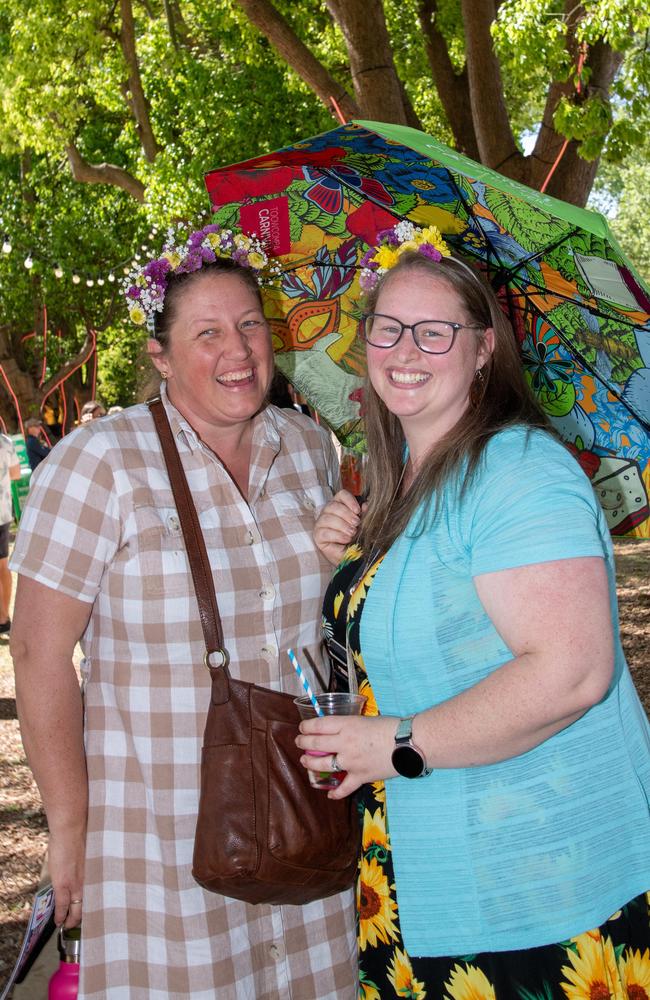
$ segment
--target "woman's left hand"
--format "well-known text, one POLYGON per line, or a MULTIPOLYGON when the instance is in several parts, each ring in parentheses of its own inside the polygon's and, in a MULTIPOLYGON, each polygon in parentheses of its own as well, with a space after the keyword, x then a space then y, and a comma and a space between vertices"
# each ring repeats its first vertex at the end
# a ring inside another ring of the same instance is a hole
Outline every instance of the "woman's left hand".
MULTIPOLYGON (((391 760, 398 719, 391 716, 377 717, 324 716, 302 721, 300 725, 300 734, 296 739, 297 746, 305 751, 311 750, 336 755, 339 768, 347 772, 339 787, 328 792, 328 798, 341 799, 356 791, 362 784, 382 780, 396 776, 391 760)), ((301 763, 309 770, 317 772, 327 770, 331 762, 326 757, 310 756, 306 752, 301 758, 301 763)))

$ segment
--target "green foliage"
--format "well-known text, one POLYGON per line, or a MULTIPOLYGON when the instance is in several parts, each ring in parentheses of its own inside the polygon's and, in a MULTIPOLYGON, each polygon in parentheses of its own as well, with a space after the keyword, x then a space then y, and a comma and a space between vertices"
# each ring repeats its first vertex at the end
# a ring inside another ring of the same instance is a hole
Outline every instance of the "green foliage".
POLYGON ((584 0, 580 7, 581 17, 575 21, 575 44, 591 46, 605 42, 624 55, 622 66, 612 86, 611 105, 608 96, 589 90, 590 76, 588 62, 579 75, 577 62, 567 50, 568 28, 563 0, 505 0, 500 5, 493 35, 506 83, 509 106, 515 92, 527 95, 513 118, 520 130, 530 129, 540 117, 548 86, 550 82, 580 84, 583 96, 576 100, 563 98, 555 114, 554 125, 564 137, 578 140, 580 156, 591 160, 602 154, 621 160, 632 151, 640 136, 648 130, 649 117, 650 54, 647 49, 646 34, 650 29, 650 7, 633 0, 584 0), (530 116, 526 125, 526 110, 530 116))
POLYGON ((608 211, 610 225, 622 249, 650 288, 650 217, 647 207, 650 184, 650 163, 647 146, 640 146, 637 153, 629 157, 624 166, 605 163, 593 194, 594 206, 608 211))
MULTIPOLYGON (((330 113, 278 55, 233 0, 177 0, 182 19, 171 32, 162 0, 134 1, 136 49, 157 152, 152 162, 145 156, 131 108, 127 66, 119 41, 119 5, 107 0, 0 0, 0 236, 9 232, 14 249, 10 255, 0 254, 0 331, 23 370, 42 376, 42 346, 39 337, 22 340, 33 328, 39 305, 46 304, 50 331, 46 376, 82 346, 88 326, 99 330, 99 387, 106 402, 128 403, 134 392, 141 334, 125 327, 116 283, 106 280, 113 269, 119 280, 136 253, 146 256, 158 251, 164 229, 174 218, 191 219, 208 206, 202 177, 206 170, 268 151, 333 127, 330 113), (89 164, 112 163, 143 184, 147 194, 142 205, 123 190, 107 184, 81 184, 72 180, 65 150, 72 143, 89 164), (30 251, 36 265, 29 273, 22 262, 30 251), (54 264, 61 264, 65 277, 54 278, 54 264), (73 269, 83 278, 77 286, 71 283, 73 269)), ((598 156, 602 149, 609 164, 618 163, 618 189, 626 193, 615 227, 623 245, 640 266, 650 268, 650 238, 643 236, 642 192, 648 188, 648 177, 639 170, 625 175, 623 165, 647 131, 650 61, 644 35, 650 28, 650 10, 636 0, 583 0, 575 38, 592 46, 604 40, 625 54, 609 105, 603 95, 589 93, 588 72, 581 74, 585 100, 560 102, 555 122, 565 135, 578 139, 583 156, 598 156)), ((576 67, 566 48, 565 0, 502 0, 493 33, 504 81, 507 105, 515 135, 536 130, 550 83, 575 80, 576 67)), ((397 69, 424 128, 450 144, 452 136, 433 85, 418 18, 419 0, 383 0, 397 69)), ((275 0, 276 6, 331 75, 351 93, 352 85, 344 40, 323 0, 275 0)), ((457 72, 463 71, 465 42, 460 0, 438 0, 436 19, 457 72)), ((512 219, 524 245, 528 222, 512 219)), ((308 217, 318 208, 302 203, 308 217)))

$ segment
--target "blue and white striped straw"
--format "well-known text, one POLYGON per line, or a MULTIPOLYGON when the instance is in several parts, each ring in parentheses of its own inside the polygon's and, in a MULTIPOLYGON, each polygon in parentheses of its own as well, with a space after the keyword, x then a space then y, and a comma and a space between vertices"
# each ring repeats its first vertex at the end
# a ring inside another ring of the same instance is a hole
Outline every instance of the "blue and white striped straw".
POLYGON ((310 686, 306 676, 297 659, 293 649, 288 649, 287 652, 293 666, 301 682, 303 687, 313 706, 315 711, 318 716, 323 716, 324 713, 319 703, 310 686))

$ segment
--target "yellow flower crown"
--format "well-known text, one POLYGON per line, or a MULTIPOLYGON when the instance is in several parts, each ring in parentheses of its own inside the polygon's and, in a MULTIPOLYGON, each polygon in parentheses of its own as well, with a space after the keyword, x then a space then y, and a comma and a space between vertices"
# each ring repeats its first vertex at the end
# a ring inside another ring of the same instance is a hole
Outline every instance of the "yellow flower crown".
POLYGON ((431 260, 438 261, 451 255, 449 248, 437 228, 432 225, 425 228, 418 227, 407 221, 401 221, 391 228, 378 233, 378 246, 369 249, 361 260, 360 286, 365 293, 371 291, 386 272, 395 266, 401 256, 410 251, 419 253, 431 260))

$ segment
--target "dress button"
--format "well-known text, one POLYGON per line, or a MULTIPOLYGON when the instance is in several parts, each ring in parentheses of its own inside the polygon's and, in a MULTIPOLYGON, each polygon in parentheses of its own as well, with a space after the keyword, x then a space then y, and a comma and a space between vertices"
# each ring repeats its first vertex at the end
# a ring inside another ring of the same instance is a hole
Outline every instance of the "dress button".
POLYGON ((275 596, 275 589, 272 585, 268 585, 260 590, 259 595, 262 600, 272 600, 275 596))
POLYGON ((169 531, 175 533, 180 530, 180 523, 179 518, 175 515, 170 515, 167 519, 167 526, 169 531))
POLYGON ((261 647, 261 655, 267 658, 272 658, 277 657, 278 653, 276 645, 271 644, 266 644, 261 647))
POLYGON ((255 537, 252 531, 247 529, 246 533, 245 538, 247 544, 252 546, 255 542, 255 537))
POLYGON ((304 506, 309 509, 314 509, 315 505, 314 501, 305 493, 303 497, 304 506))

